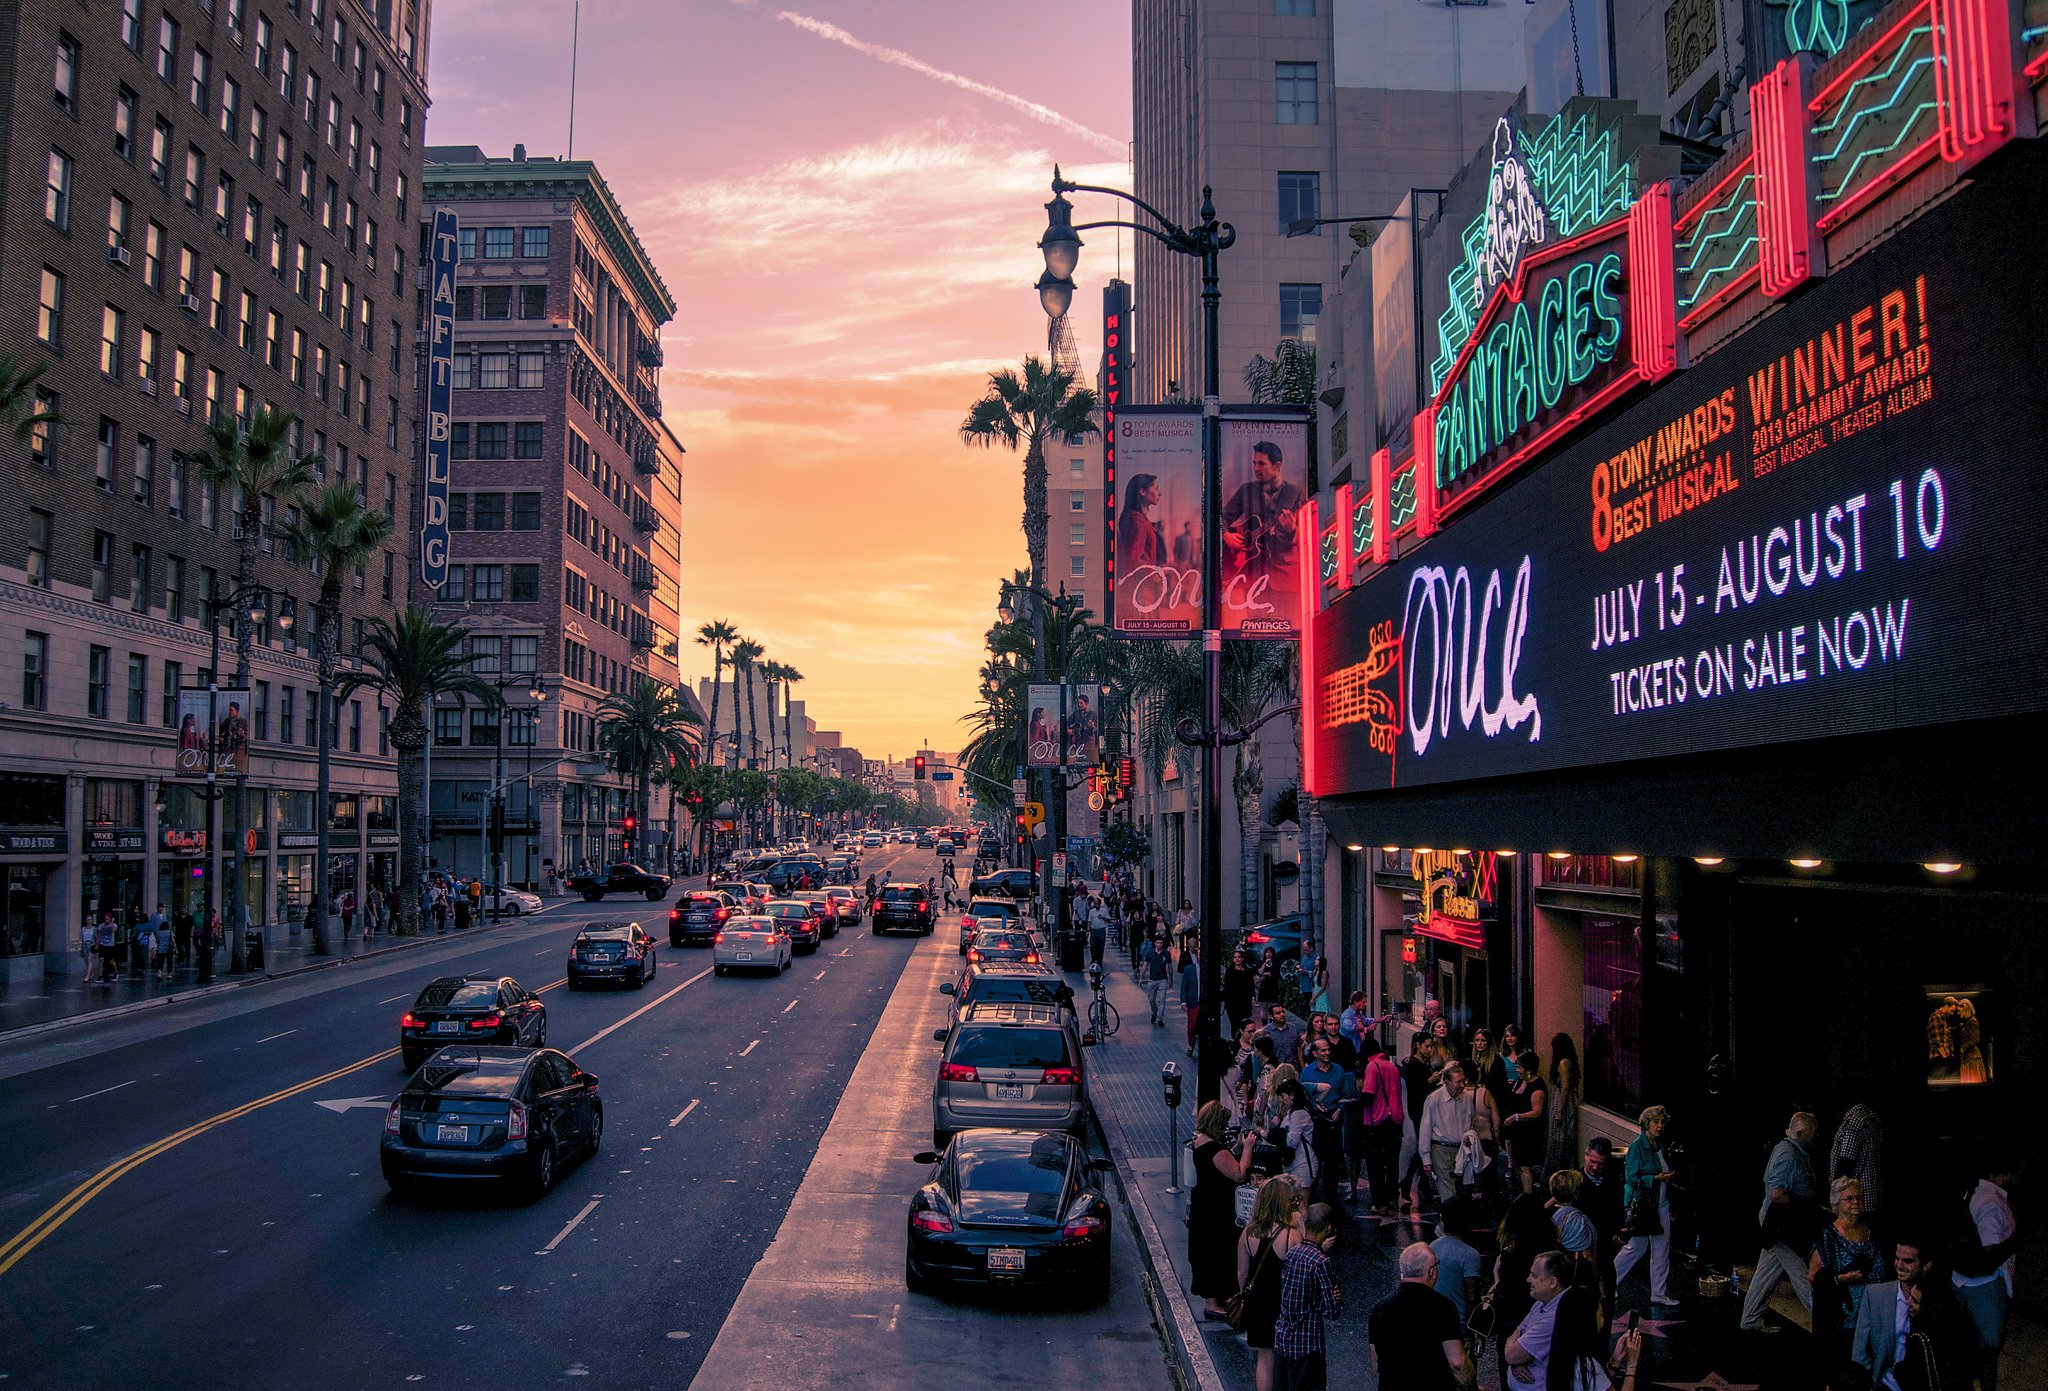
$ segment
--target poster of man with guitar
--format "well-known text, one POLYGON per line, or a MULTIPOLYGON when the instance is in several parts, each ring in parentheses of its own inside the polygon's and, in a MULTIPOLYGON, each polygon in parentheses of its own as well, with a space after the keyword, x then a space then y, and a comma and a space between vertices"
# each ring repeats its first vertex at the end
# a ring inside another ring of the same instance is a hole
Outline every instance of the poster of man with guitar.
POLYGON ((1306 422, 1301 420, 1224 418, 1222 468, 1225 496, 1222 512, 1224 629, 1239 636, 1290 639, 1299 635, 1298 605, 1300 551, 1296 517, 1305 500, 1306 422))

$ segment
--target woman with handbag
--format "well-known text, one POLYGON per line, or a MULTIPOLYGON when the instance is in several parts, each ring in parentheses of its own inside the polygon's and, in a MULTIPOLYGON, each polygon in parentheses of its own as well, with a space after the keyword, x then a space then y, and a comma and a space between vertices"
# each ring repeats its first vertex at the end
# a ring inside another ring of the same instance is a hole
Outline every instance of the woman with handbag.
POLYGON ((1863 1219, 1861 1182, 1852 1177, 1840 1177, 1831 1183, 1830 1204, 1834 1219, 1823 1229, 1809 1259, 1808 1276, 1814 1295, 1812 1326, 1820 1367, 1830 1385, 1843 1385, 1842 1376, 1850 1370, 1851 1343, 1865 1290, 1869 1285, 1893 1279, 1892 1262, 1863 1219))
POLYGON ((1193 1145, 1194 1185, 1189 1208, 1189 1257, 1192 1293, 1204 1301, 1204 1317, 1226 1318, 1225 1301, 1238 1291, 1233 1250, 1236 1240, 1235 1191, 1250 1173, 1251 1152, 1257 1136, 1247 1129, 1234 1150, 1225 1142, 1231 1118, 1221 1102, 1205 1103, 1197 1112, 1193 1145))
POLYGON ((1228 1321, 1243 1332, 1255 1356, 1255 1391, 1274 1391, 1275 1374, 1274 1333, 1279 1310, 1281 1266, 1300 1234, 1301 1192, 1285 1176, 1275 1176, 1261 1186, 1248 1223, 1237 1243, 1237 1271, 1239 1291, 1227 1308, 1228 1321))
POLYGON ((1674 1175, 1660 1144, 1669 1120, 1669 1110, 1661 1105, 1649 1107, 1639 1115, 1640 1132, 1627 1148, 1624 1180, 1625 1244, 1615 1261, 1614 1278, 1616 1287, 1646 1255, 1649 1259, 1652 1304, 1675 1305, 1669 1290, 1671 1264, 1669 1183, 1674 1175))

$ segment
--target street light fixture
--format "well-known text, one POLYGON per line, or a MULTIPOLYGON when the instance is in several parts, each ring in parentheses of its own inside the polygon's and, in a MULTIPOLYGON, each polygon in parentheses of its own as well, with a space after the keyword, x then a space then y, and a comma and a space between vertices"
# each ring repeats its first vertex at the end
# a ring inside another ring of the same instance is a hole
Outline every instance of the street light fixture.
MULTIPOLYGON (((1211 188, 1204 185, 1198 223, 1184 228, 1129 191, 1066 181, 1056 165, 1051 184, 1054 197, 1047 205, 1048 225, 1039 245, 1053 279, 1069 279, 1078 265, 1079 231, 1103 227, 1120 228, 1150 236, 1172 252, 1200 260, 1204 325, 1204 526, 1203 661, 1204 714, 1201 730, 1177 734, 1181 742, 1200 747, 1202 868, 1200 913, 1202 938, 1199 1023, 1198 1099, 1216 1099, 1226 1060, 1220 1035, 1222 870, 1220 748, 1246 738, 1246 731, 1225 731, 1221 707, 1222 597, 1221 528, 1216 519, 1221 503, 1220 450, 1220 253, 1235 244, 1234 227, 1217 219, 1211 188), (1120 199, 1145 212, 1155 225, 1121 219, 1073 225, 1066 192, 1093 192, 1120 199)), ((1052 305, 1042 289, 1041 300, 1050 313, 1052 305)))
MULTIPOLYGON (((503 697, 505 691, 518 688, 520 682, 508 677, 502 677, 492 682, 500 694, 496 728, 494 772, 490 795, 487 801, 487 852, 490 858, 494 918, 501 918, 505 868, 503 848, 505 814, 504 731, 508 710, 503 697)), ((531 675, 526 684, 526 695, 535 702, 534 710, 521 712, 532 715, 532 724, 527 733, 528 788, 529 814, 532 815, 532 747, 538 736, 538 713, 547 696, 538 675, 531 675)))

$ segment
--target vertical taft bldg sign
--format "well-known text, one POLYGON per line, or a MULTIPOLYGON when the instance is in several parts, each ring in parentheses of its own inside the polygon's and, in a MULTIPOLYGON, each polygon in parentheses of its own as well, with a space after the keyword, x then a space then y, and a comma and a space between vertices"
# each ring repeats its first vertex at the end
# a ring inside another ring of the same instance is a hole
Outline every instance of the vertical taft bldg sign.
POLYGON ((458 260, 458 217, 452 209, 435 210, 430 248, 431 272, 428 301, 429 337, 423 499, 420 556, 423 583, 438 588, 446 581, 449 555, 449 492, 451 445, 452 367, 455 339, 455 283, 458 260))

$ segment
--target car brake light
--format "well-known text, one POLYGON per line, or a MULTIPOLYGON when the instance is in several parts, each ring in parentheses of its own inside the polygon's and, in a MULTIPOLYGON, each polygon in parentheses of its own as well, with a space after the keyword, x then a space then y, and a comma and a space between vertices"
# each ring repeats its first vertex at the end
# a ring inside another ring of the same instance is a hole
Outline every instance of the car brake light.
POLYGON ((1039 964, 1040 958, 1036 952, 1028 952, 1023 959, 1026 964, 1039 964))
POLYGON ((926 911, 928 908, 928 900, 918 900, 916 908, 920 911, 926 911))
POLYGON ((1269 935, 1255 931, 1246 934, 1244 939, 1247 943, 1254 944, 1264 943, 1273 940, 1269 935))
POLYGON ((722 942, 725 936, 724 932, 714 932, 713 941, 714 945, 722 942))
POLYGON ((936 1233, 951 1233, 955 1228, 950 1219, 943 1214, 926 1209, 913 1214, 912 1225, 918 1229, 936 1233))
POLYGON ((715 919, 718 921, 724 921, 728 919, 730 915, 730 909, 722 907, 715 912, 715 919))
POLYGON ((977 1068, 971 1065, 947 1063, 942 1065, 939 1080, 943 1082, 975 1082, 979 1081, 977 1068))
POLYGON ((522 1102, 515 1101, 510 1104, 507 1133, 507 1140, 523 1140, 527 1138, 528 1129, 526 1109, 522 1102))
POLYGON ((396 1100, 389 1104, 384 1122, 384 1133, 394 1135, 400 1134, 401 1130, 400 1121, 400 1104, 396 1100))
POLYGON ((470 1021, 469 1027, 473 1029, 494 1029, 500 1027, 503 1021, 500 1015, 494 1014, 470 1021))
POLYGON ((1105 1225, 1101 1218, 1093 1215, 1086 1215, 1069 1221, 1062 1227, 1062 1236, 1072 1238, 1084 1238, 1098 1236, 1103 1232, 1105 1225))
POLYGON ((978 948, 970 948, 968 955, 968 961, 973 962, 981 960, 982 954, 978 948))
POLYGON ((1080 1085, 1080 1074, 1078 1069, 1063 1067, 1055 1067, 1044 1069, 1041 1081, 1042 1085, 1080 1085))
POLYGON ((423 1028, 424 1024, 408 1011, 401 1019, 401 1029, 416 1029, 423 1028))

